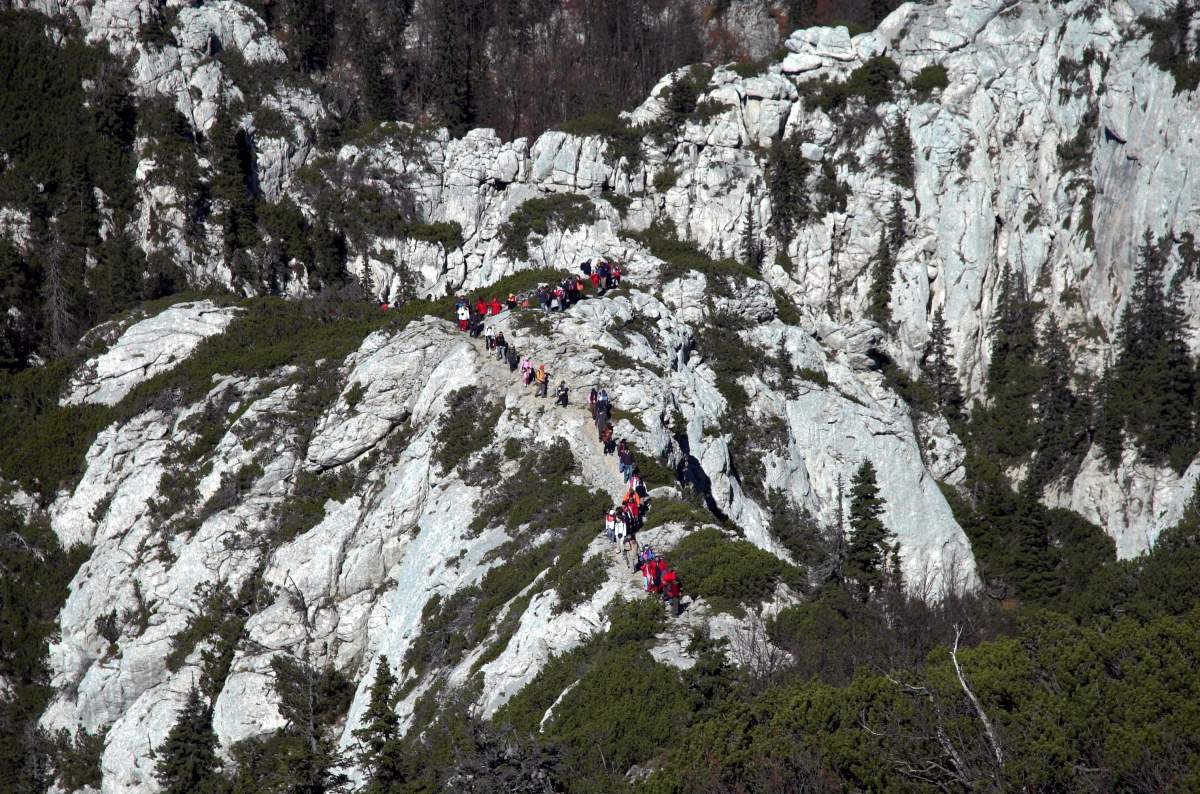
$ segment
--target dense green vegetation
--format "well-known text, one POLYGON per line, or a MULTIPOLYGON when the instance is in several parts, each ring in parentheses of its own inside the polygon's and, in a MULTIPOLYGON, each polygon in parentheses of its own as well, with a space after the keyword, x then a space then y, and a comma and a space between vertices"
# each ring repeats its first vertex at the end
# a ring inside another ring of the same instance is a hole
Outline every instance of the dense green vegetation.
POLYGON ((576 194, 553 194, 548 196, 529 199, 518 207, 500 229, 505 255, 517 260, 529 259, 529 235, 545 238, 553 230, 564 233, 592 223, 596 220, 595 208, 589 198, 576 194))

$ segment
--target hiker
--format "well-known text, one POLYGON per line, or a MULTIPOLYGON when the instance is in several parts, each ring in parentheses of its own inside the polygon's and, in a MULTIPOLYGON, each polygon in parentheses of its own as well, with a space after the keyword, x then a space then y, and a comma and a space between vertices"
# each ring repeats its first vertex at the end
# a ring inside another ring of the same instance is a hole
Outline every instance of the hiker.
POLYGON ((481 336, 484 326, 483 319, 483 315, 477 314, 472 316, 470 334, 471 338, 477 338, 481 336))
POLYGON ((590 389, 588 398, 589 408, 593 421, 596 418, 598 393, 594 386, 590 389))
POLYGON ((626 446, 623 439, 618 445, 618 456, 619 470, 627 484, 632 474, 634 463, 632 455, 626 446))
POLYGON ((470 315, 470 311, 465 304, 460 304, 456 311, 460 330, 465 332, 469 330, 470 315))
POLYGON ((622 545, 622 553, 627 565, 631 551, 635 561, 635 565, 634 570, 637 570, 636 565, 636 561, 638 554, 638 544, 636 537, 635 530, 630 526, 622 521, 618 518, 618 533, 624 531, 624 537, 622 545))
POLYGON ((556 400, 557 404, 565 408, 568 404, 569 390, 564 380, 560 382, 556 395, 557 395, 556 400))
POLYGON ((500 314, 502 310, 501 302, 494 295, 489 306, 491 316, 496 316, 500 314))
POLYGON ((610 509, 605 515, 604 522, 605 534, 610 542, 616 542, 616 518, 614 509, 610 509))
POLYGON ((475 310, 476 314, 483 316, 487 314, 487 305, 483 298, 481 297, 476 300, 475 305, 475 310))
POLYGON ((515 310, 518 304, 516 295, 510 292, 506 300, 506 304, 509 310, 515 310))
POLYGON ((497 359, 502 361, 506 360, 508 345, 506 340, 502 331, 497 331, 494 340, 494 347, 497 353, 497 359))
POLYGON ((488 325, 485 330, 484 335, 485 345, 485 349, 490 351, 494 348, 496 332, 494 326, 488 325))
POLYGON ((629 491, 637 495, 644 500, 648 495, 643 478, 641 477, 639 468, 635 465, 632 472, 629 483, 629 491))
POLYGON ((613 439, 614 431, 612 423, 607 423, 600 436, 600 440, 603 445, 603 454, 608 455, 614 454, 615 446, 613 439))
POLYGON ((597 410, 603 413, 610 413, 610 401, 606 389, 601 389, 601 390, 597 398, 597 410))
POLYGON ((520 367, 523 383, 526 387, 532 382, 533 376, 533 364, 527 356, 521 359, 520 363, 520 367))
POLYGON ((537 383, 537 386, 535 394, 537 397, 544 398, 547 396, 548 382, 548 377, 545 368, 545 364, 539 365, 535 379, 537 383))
POLYGON ((669 605, 672 612, 675 617, 679 617, 682 611, 681 596, 681 581, 675 569, 669 567, 662 575, 662 597, 669 605))
POLYGON ((589 277, 592 271, 592 266, 590 260, 585 260, 580 264, 580 269, 583 274, 589 277))
POLYGON ((615 286, 619 287, 621 283, 622 271, 619 263, 613 263, 611 275, 615 286))

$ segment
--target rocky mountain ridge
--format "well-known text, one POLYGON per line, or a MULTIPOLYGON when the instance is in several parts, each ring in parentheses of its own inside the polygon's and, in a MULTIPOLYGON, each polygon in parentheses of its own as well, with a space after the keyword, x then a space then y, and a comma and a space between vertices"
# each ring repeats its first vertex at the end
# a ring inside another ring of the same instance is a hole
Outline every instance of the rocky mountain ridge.
MULTIPOLYGON (((450 322, 443 293, 504 291, 532 267, 565 272, 596 256, 623 262, 630 287, 542 320, 525 313, 497 320, 512 342, 581 394, 602 383, 622 413, 616 429, 657 465, 694 471, 713 514, 666 521, 645 538, 668 549, 707 522, 781 559, 797 562, 773 525, 773 493, 829 530, 849 507, 845 486, 862 460, 873 460, 907 583, 930 594, 978 583, 969 541, 943 490, 963 483, 965 447, 944 418, 914 411, 878 361, 881 351, 909 378, 918 377, 935 311, 945 312, 955 367, 968 397, 983 398, 1004 269, 1025 274, 1031 299, 1063 326, 1077 372, 1098 372, 1111 362, 1143 235, 1181 240, 1194 228, 1191 127, 1196 105, 1150 58, 1137 18, 1163 14, 1161 6, 1079 1, 1053 7, 991 1, 902 6, 873 32, 852 37, 844 27, 799 30, 787 40, 788 55, 749 77, 728 66, 669 74, 624 122, 643 126, 632 148, 618 136, 550 131, 529 142, 477 129, 460 138, 396 124, 367 139, 322 149, 315 132, 326 109, 304 90, 277 90, 262 100, 288 120, 282 135, 258 131, 254 111, 239 120, 253 142, 256 184, 268 200, 288 198, 311 220, 326 211, 320 197, 366 189, 410 207, 423 224, 456 224, 456 240, 422 238, 371 224, 346 237, 348 272, 385 298, 426 297, 420 315, 352 334, 329 356, 252 372, 220 371, 100 432, 88 451, 83 476, 54 499, 47 512, 61 542, 90 544, 94 551, 73 581, 51 657, 56 697, 41 721, 45 727, 105 731, 103 791, 156 790, 146 746, 161 744, 191 683, 214 669, 205 652, 227 653, 214 696, 214 727, 224 749, 280 725, 269 662, 281 652, 339 670, 357 686, 340 738, 351 746, 378 657, 385 654, 408 689, 397 710, 407 722, 424 694, 477 681, 477 705, 491 715, 549 661, 605 629, 606 606, 637 589, 599 534, 599 515, 580 516, 595 535, 580 549, 534 519, 513 524, 488 512, 525 458, 564 440, 571 459, 560 484, 615 497, 621 485, 588 431, 585 409, 546 407, 450 322), (482 637, 458 658, 409 659, 441 605, 542 544, 554 544, 553 563, 520 572, 482 637), (441 427, 459 422, 450 395, 476 385, 499 412, 463 461, 443 467, 441 427), (902 228, 884 320, 870 317, 872 271, 898 207, 902 228), (564 608, 556 569, 590 572, 589 587, 564 608), (802 170, 803 218, 778 190, 782 168, 802 170), (889 58, 885 92, 853 82, 889 58), (675 86, 705 77, 690 108, 680 113, 675 86), (232 646, 224 645, 222 612, 239 616, 232 646), (669 221, 691 260, 664 243, 669 221), (911 172, 903 161, 898 128, 911 139, 911 172), (545 200, 547 221, 525 211, 531 200, 545 200), (301 520, 286 511, 304 499, 312 506, 301 520), (794 140, 796 159, 771 154, 794 140), (742 264, 748 238, 758 268, 742 264)), ((134 58, 137 90, 166 95, 201 133, 237 88, 210 51, 234 48, 251 64, 279 63, 283 54, 246 6, 226 1, 179 7, 173 47, 149 48, 136 38, 149 6, 121 1, 37 10, 79 15, 91 38, 134 58)), ((119 405, 142 384, 183 370, 255 308, 187 302, 121 326, 72 378, 63 405, 119 405)), ((1182 512, 1200 471, 1149 465, 1130 447, 1113 471, 1094 444, 1070 478, 1052 484, 1042 498, 1101 525, 1123 558, 1142 553, 1182 512)), ((187 233, 179 187, 156 180, 154 160, 139 162, 138 245, 177 257, 194 283, 242 288, 211 224, 204 245, 187 233)), ((657 660, 687 665, 686 627, 734 639, 752 632, 755 617, 700 600, 653 647, 657 660)), ((782 580, 754 603, 766 615, 802 595, 782 580)), ((657 504, 690 504, 687 487, 664 481, 654 490, 657 504)), ((306 262, 292 260, 294 298, 312 287, 306 262)), ((1166 273, 1171 279, 1191 266, 1179 245, 1166 273)), ((1183 305, 1196 303, 1195 279, 1180 278, 1183 305)), ((1198 348, 1195 312, 1186 311, 1189 347, 1198 348)))

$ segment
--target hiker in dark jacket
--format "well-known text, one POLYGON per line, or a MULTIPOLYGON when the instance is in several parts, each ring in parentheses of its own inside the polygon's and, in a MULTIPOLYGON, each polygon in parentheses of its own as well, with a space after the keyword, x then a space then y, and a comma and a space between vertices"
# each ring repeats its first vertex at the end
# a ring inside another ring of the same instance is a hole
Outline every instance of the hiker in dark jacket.
POLYGON ((633 471, 634 463, 632 455, 627 448, 624 447, 624 440, 619 446, 618 453, 619 469, 626 483, 628 483, 633 471))
POLYGON ((556 392, 556 401, 558 405, 565 407, 568 405, 569 390, 565 382, 560 380, 560 384, 556 392))

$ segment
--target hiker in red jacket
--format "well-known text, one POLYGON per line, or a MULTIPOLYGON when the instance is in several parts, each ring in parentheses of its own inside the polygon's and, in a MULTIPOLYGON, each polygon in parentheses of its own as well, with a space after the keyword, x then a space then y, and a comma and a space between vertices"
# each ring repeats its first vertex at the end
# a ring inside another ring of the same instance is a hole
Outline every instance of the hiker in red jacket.
POLYGON ((490 306, 491 315, 495 316, 500 314, 502 310, 502 306, 499 300, 494 296, 491 301, 490 306))
POLYGON ((479 297, 475 303, 475 310, 478 315, 482 316, 486 316, 487 312, 487 305, 483 298, 479 297))
POLYGON ((677 618, 681 613, 681 584, 677 573, 674 568, 669 568, 662 575, 661 580, 663 592, 663 599, 669 604, 673 613, 677 618))

